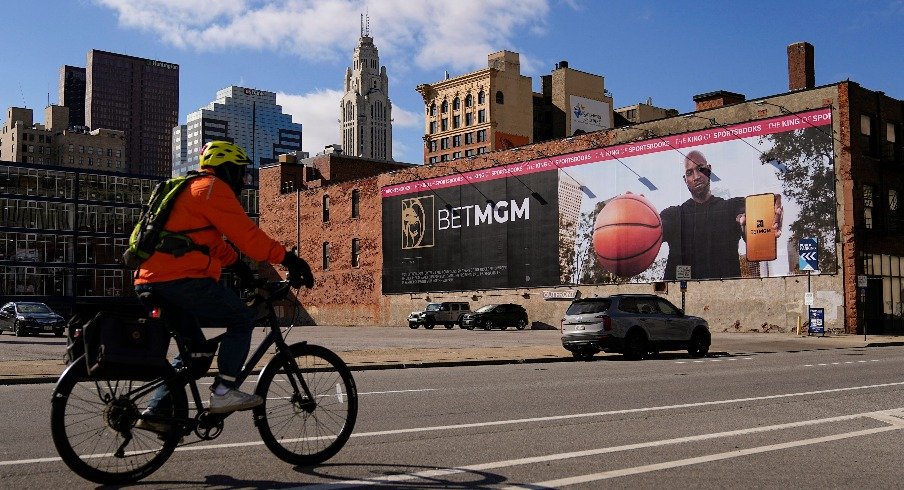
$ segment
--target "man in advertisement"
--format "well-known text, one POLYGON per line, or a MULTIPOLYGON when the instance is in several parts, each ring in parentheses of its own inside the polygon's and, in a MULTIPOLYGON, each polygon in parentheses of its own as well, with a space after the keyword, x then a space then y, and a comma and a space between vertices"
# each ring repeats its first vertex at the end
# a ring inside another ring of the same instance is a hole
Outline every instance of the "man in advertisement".
MULTIPOLYGON (((683 179, 692 197, 679 206, 671 206, 660 212, 663 234, 663 241, 668 243, 669 249, 664 276, 664 280, 675 280, 677 265, 690 265, 693 279, 731 278, 741 276, 738 248, 740 240, 745 239, 746 213, 745 198, 739 197, 724 199, 713 195, 710 188, 712 168, 702 152, 694 149, 685 155, 683 179)), ((774 216, 769 216, 772 243, 780 233, 782 212, 780 196, 774 195, 774 216)))

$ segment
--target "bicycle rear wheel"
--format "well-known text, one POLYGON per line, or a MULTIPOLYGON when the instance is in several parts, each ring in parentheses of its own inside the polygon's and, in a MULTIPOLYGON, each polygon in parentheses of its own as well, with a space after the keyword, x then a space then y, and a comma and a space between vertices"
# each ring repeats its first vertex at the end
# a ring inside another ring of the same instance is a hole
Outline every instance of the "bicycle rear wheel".
POLYGON ((254 419, 264 444, 279 458, 294 465, 314 465, 325 461, 336 454, 348 440, 354 428, 358 407, 357 391, 351 372, 339 356, 324 347, 306 344, 293 344, 289 349, 299 368, 299 373, 290 375, 298 382, 299 377, 308 388, 313 399, 308 399, 302 389, 301 393, 294 391, 285 360, 278 354, 267 364, 259 379, 256 392, 265 402, 254 409, 254 419))
MULTIPOLYGON (((90 481, 102 484, 124 484, 138 481, 158 469, 171 455, 180 441, 182 428, 179 424, 172 423, 169 433, 162 434, 136 429, 135 425, 154 390, 142 389, 148 382, 132 379, 110 380, 96 380, 88 377, 85 362, 81 358, 68 368, 59 379, 53 395, 51 409, 51 432, 56 449, 67 466, 78 475, 90 481)), ((173 380, 167 382, 170 391, 173 409, 171 413, 184 419, 187 413, 187 402, 184 387, 173 380)))

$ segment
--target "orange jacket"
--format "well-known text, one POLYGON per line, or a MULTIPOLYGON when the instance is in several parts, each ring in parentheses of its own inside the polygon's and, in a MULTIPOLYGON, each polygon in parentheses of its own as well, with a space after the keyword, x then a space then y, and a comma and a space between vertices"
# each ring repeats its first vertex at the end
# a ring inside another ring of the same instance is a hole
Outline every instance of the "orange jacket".
POLYGON ((229 185, 215 176, 211 169, 201 169, 210 176, 197 177, 189 183, 190 187, 182 191, 176 200, 165 229, 169 231, 179 231, 211 227, 188 234, 197 245, 207 245, 211 251, 209 256, 199 251, 190 252, 178 258, 162 252, 155 253, 140 266, 134 284, 156 283, 187 278, 202 278, 209 277, 219 281, 222 268, 233 264, 238 257, 237 252, 223 240, 224 235, 245 254, 256 261, 266 261, 278 265, 283 259, 287 249, 279 242, 272 239, 257 226, 247 215, 229 185))

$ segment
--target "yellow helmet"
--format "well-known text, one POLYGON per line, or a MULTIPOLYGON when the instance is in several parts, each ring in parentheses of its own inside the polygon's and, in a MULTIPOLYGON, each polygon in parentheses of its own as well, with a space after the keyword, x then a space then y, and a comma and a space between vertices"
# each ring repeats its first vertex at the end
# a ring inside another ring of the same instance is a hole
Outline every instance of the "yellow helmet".
POLYGON ((252 163, 243 149, 236 144, 225 141, 212 141, 202 146, 200 161, 201 166, 217 167, 223 164, 248 165, 252 163))

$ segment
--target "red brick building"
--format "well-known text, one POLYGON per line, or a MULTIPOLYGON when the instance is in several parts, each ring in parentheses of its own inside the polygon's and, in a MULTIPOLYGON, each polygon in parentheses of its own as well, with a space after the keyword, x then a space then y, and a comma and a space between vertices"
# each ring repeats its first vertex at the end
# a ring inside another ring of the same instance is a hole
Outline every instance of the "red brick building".
MULTIPOLYGON (((308 166, 287 162, 261 170, 260 223, 267 232, 288 243, 300 242, 301 253, 313 267, 319 286, 299 296, 314 322, 322 324, 404 325, 408 313, 430 301, 468 301, 475 305, 509 302, 525 305, 535 328, 556 328, 567 304, 558 297, 603 295, 618 292, 656 292, 681 305, 682 295, 676 283, 670 289, 668 282, 573 283, 526 287, 450 290, 439 288, 393 294, 383 294, 385 269, 394 265, 384 263, 384 232, 395 233, 394 228, 384 228, 390 217, 384 216, 381 189, 394 185, 442 177, 457 178, 475 170, 502 168, 510 164, 541 161, 645 140, 655 145, 669 137, 780 118, 795 122, 797 115, 818 112, 832 116, 826 127, 813 127, 830 139, 832 171, 826 186, 834 191, 835 215, 830 248, 834 255, 824 272, 808 276, 793 265, 786 275, 690 281, 686 294, 686 311, 706 317, 714 331, 793 331, 801 320, 806 322, 805 292, 813 292, 816 306, 824 309, 827 330, 863 333, 864 325, 870 333, 904 333, 904 216, 897 201, 904 189, 904 102, 848 81, 814 87, 812 46, 802 42, 788 47, 789 92, 748 100, 743 94, 721 91, 696 96, 696 112, 608 130, 433 165, 413 166, 327 156, 308 166)), ((797 249, 787 251, 787 262, 796 264, 797 249)), ((672 178, 667 171, 656 179, 672 178)))

